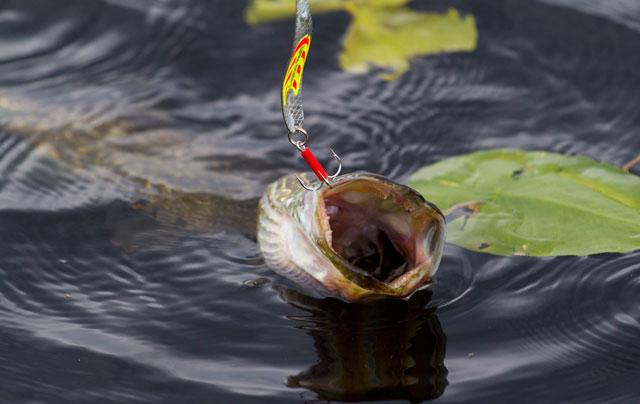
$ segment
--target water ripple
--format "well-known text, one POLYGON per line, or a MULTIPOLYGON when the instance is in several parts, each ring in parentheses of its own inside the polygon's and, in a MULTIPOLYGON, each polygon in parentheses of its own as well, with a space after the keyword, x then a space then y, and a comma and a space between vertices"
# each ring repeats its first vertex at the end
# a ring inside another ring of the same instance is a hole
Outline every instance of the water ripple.
POLYGON ((639 253, 627 255, 607 255, 578 259, 560 258, 540 260, 513 257, 510 264, 497 266, 494 259, 483 266, 492 266, 492 270, 481 269, 465 299, 463 307, 448 307, 457 325, 445 328, 449 338, 462 338, 461 344, 467 351, 448 354, 451 379, 459 381, 450 393, 453 401, 474 391, 477 397, 499 395, 504 398, 516 399, 525 384, 529 394, 546 402, 551 398, 569 400, 573 397, 607 391, 611 398, 632 394, 634 387, 624 381, 639 377, 636 364, 640 359, 640 351, 634 341, 640 334, 640 312, 632 297, 639 292, 640 268, 637 264, 639 253), (459 327, 471 318, 482 318, 475 331, 474 337, 467 336, 459 327), (491 335, 501 335, 500 348, 491 343, 491 335), (531 385, 528 380, 547 380, 544 384, 531 385), (512 265, 514 260, 522 261, 519 266, 512 265), (473 358, 468 358, 468 352, 474 352, 473 358), (616 384, 617 389, 606 388, 616 384))
MULTIPOLYGON (((449 246, 433 284, 410 300, 353 306, 299 295, 264 266, 254 240, 256 199, 271 180, 304 166, 286 140, 277 96, 282 66, 290 47, 291 21, 247 27, 241 18, 245 3, 189 0, 60 0, 53 8, 35 0, 0 1, 0 323, 0 402, 170 402, 199 401, 295 402, 318 399, 438 399, 443 402, 631 402, 637 398, 640 276, 639 254, 552 258, 494 257, 449 246)), ((340 71, 336 60, 349 19, 341 12, 317 17, 314 55, 305 74, 305 106, 312 147, 320 157, 331 146, 344 158, 346 170, 371 170, 401 181, 420 167, 450 156, 493 147, 537 149, 590 156, 620 166, 638 154, 640 46, 636 3, 629 0, 581 1, 550 0, 525 2, 456 1, 463 12, 474 15, 479 31, 478 49, 471 53, 415 57, 408 72, 389 82, 376 71, 357 75, 340 71)), ((415 1, 411 8, 439 7, 415 1)))

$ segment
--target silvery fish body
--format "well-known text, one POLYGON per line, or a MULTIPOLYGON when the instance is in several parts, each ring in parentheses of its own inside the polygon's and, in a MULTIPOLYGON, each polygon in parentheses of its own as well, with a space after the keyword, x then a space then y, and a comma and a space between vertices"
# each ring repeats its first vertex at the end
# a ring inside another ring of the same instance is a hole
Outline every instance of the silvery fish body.
POLYGON ((293 175, 285 176, 268 187, 259 203, 257 238, 265 261, 275 272, 292 280, 314 294, 324 296, 336 296, 348 301, 357 301, 367 298, 386 296, 406 297, 429 282, 439 266, 445 238, 445 219, 440 210, 412 189, 377 175, 366 173, 355 173, 342 176, 330 188, 326 187, 314 192, 304 190, 293 175))

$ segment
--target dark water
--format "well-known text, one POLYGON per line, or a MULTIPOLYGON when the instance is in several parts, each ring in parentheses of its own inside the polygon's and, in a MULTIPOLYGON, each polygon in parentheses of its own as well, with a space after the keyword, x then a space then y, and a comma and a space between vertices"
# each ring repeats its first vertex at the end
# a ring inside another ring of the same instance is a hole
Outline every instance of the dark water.
MULTIPOLYGON (((305 297, 263 265, 252 233, 252 206, 268 182, 303 166, 285 139, 278 101, 278 86, 291 41, 292 21, 249 27, 243 22, 244 1, 99 0, 4 0, 0 10, 0 402, 61 402, 274 403, 322 400, 438 400, 442 402, 629 403, 640 400, 640 253, 573 258, 499 258, 448 246, 434 285, 409 300, 355 306, 305 297)), ((316 151, 333 145, 345 160, 347 170, 365 169, 402 180, 423 165, 478 149, 512 147, 586 155, 620 166, 640 152, 640 6, 636 0, 460 1, 417 1, 412 8, 442 10, 452 5, 476 18, 480 38, 476 52, 416 58, 407 73, 394 81, 381 80, 377 73, 357 75, 341 72, 336 61, 349 18, 343 12, 317 16, 313 55, 305 74, 307 122, 316 151)))

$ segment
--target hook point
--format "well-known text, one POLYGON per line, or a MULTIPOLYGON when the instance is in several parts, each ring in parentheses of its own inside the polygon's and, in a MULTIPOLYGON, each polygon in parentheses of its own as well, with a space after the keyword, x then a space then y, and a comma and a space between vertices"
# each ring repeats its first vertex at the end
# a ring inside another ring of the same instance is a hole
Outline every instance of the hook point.
POLYGON ((320 190, 322 187, 322 183, 320 183, 314 188, 309 186, 297 175, 296 174, 296 178, 301 186, 305 189, 313 192, 320 190))

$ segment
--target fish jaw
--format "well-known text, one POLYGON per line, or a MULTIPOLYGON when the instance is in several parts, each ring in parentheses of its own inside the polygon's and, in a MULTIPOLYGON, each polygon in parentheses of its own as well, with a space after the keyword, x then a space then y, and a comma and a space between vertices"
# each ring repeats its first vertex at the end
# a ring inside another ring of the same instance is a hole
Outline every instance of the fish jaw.
POLYGON ((348 301, 354 301, 383 296, 405 297, 429 283, 439 264, 444 242, 445 223, 443 214, 414 190, 380 176, 366 173, 356 173, 340 177, 333 187, 313 192, 303 190, 293 176, 287 176, 270 186, 261 200, 259 211, 258 241, 266 262, 274 271, 319 294, 336 296, 348 301))
MULTIPOLYGON (((317 207, 316 192, 309 192, 301 188, 294 175, 289 175, 271 184, 266 190, 259 203, 258 214, 257 240, 265 262, 273 271, 303 287, 306 292, 321 297, 334 296, 343 298, 349 301, 358 300, 359 295, 366 294, 366 290, 351 284, 321 250, 319 240, 324 236, 320 234, 316 215, 317 207)), ((299 174, 303 179, 306 174, 299 174)))

